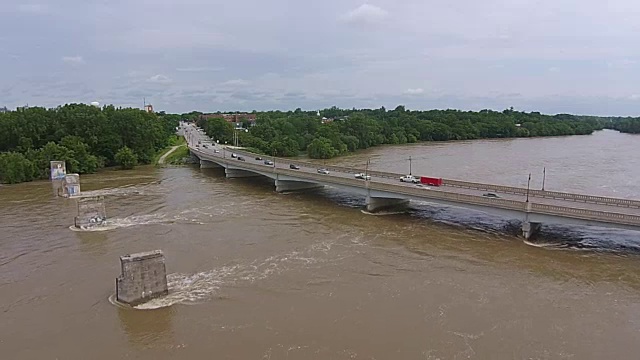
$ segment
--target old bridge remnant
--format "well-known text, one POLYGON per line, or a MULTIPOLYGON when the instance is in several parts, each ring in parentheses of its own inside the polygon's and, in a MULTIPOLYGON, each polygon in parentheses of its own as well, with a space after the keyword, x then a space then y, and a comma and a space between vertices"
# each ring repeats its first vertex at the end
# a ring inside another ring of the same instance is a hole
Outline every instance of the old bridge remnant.
POLYGON ((126 255, 120 257, 121 267, 121 274, 116 280, 116 299, 120 302, 134 306, 141 304, 155 298, 168 294, 168 286, 166 274, 165 259, 163 252, 159 250, 144 252, 126 255))

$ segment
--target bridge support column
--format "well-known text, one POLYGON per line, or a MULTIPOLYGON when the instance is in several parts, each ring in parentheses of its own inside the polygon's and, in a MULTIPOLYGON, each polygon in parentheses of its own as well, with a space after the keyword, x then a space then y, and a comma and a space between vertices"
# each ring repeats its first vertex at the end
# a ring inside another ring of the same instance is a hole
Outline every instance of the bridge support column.
POLYGON ((226 169, 225 167, 225 174, 227 178, 240 178, 257 177, 261 175, 250 171, 239 169, 231 169, 227 167, 226 169))
POLYGON ((366 203, 366 210, 372 213, 395 208, 405 208, 409 203, 408 199, 391 198, 377 197, 367 196, 366 203))
POLYGON ((303 181, 285 180, 275 179, 276 192, 289 192, 296 191, 309 190, 322 188, 325 187, 321 184, 303 181))
POLYGON ((525 220, 522 224, 522 232, 523 236, 525 239, 529 239, 533 236, 534 236, 539 232, 541 227, 541 223, 531 222, 527 220, 525 220))
POLYGON ((209 161, 200 159, 200 168, 206 169, 213 168, 218 168, 222 167, 222 166, 216 163, 209 161))

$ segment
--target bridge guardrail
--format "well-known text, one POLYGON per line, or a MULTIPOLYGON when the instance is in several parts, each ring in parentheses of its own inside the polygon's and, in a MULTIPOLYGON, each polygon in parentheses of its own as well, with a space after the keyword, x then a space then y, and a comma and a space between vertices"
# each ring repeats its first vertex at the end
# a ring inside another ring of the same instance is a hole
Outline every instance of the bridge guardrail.
POLYGON ((536 212, 544 214, 548 214, 560 216, 567 216, 567 214, 574 215, 571 217, 597 221, 603 221, 603 219, 616 220, 612 222, 633 225, 640 225, 640 216, 634 215, 600 211, 582 209, 572 208, 550 205, 532 203, 531 205, 532 212, 536 212))
MULTIPOLYGON (((597 196, 570 193, 551 191, 529 189, 529 196, 574 201, 579 202, 592 203, 613 206, 619 206, 636 208, 640 208, 640 201, 636 200, 597 196)), ((515 187, 507 186, 486 184, 447 179, 443 179, 443 185, 447 186, 473 189, 477 190, 492 191, 515 194, 522 195, 526 195, 527 189, 515 187)))

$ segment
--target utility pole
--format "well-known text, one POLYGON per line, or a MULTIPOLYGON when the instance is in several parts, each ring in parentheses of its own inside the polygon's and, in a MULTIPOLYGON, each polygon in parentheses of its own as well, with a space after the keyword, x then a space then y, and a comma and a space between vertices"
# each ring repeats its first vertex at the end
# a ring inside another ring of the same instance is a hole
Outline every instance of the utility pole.
POLYGON ((546 172, 546 167, 544 167, 543 170, 543 176, 542 191, 546 190, 545 189, 546 172))
POLYGON ((365 180, 366 180, 368 173, 368 169, 370 161, 370 158, 368 158, 366 163, 365 172, 365 180))
POLYGON ((412 160, 410 155, 409 157, 410 171, 409 175, 412 175, 412 160))
POLYGON ((528 179, 527 189, 526 196, 526 201, 528 204, 529 200, 529 193, 531 177, 531 173, 530 172, 528 179))

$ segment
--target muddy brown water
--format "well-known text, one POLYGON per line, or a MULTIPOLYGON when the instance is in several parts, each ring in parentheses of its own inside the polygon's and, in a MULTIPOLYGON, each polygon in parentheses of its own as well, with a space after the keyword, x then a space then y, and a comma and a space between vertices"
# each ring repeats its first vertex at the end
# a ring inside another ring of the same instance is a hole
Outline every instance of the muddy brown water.
MULTIPOLYGON (((510 233, 511 220, 466 211, 415 203, 408 213, 373 216, 360 211, 365 199, 330 189, 306 194, 276 194, 267 179, 225 179, 222 172, 191 167, 169 168, 142 167, 131 171, 109 171, 82 177, 82 191, 105 195, 109 224, 105 231, 79 232, 70 230, 76 210, 73 200, 52 197, 51 183, 40 182, 0 187, 0 350, 4 359, 469 359, 636 359, 640 346, 640 258, 635 251, 640 232, 550 226, 533 247, 510 233), (119 272, 119 255, 161 248, 166 254, 171 294, 132 310, 113 305, 114 281, 119 272)), ((605 131, 590 136, 424 144, 375 148, 330 162, 347 166, 358 166, 370 158, 373 170, 405 172, 411 155, 413 173, 521 186, 532 171, 535 186, 541 186, 542 167, 547 166, 546 188, 640 199, 640 137, 605 131)))

